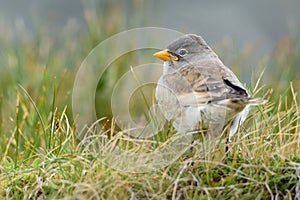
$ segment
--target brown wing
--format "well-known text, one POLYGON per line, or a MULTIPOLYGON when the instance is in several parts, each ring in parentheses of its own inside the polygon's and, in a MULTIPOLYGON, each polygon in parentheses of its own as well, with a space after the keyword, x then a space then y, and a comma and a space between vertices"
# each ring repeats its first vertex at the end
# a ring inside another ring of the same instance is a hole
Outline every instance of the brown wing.
POLYGON ((188 105, 195 104, 204 104, 216 101, 219 101, 227 99, 244 98, 249 96, 246 90, 231 70, 218 61, 213 61, 209 60, 193 64, 186 65, 177 72, 167 75, 165 81, 171 88, 175 88, 176 91, 174 91, 178 96, 179 100, 184 104, 188 105))

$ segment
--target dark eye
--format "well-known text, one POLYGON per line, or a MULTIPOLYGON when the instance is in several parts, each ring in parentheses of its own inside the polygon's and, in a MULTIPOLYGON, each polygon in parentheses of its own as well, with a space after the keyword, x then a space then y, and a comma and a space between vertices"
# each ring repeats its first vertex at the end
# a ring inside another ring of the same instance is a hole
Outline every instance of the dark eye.
POLYGON ((180 49, 179 54, 180 56, 184 56, 187 55, 188 51, 185 49, 180 49))

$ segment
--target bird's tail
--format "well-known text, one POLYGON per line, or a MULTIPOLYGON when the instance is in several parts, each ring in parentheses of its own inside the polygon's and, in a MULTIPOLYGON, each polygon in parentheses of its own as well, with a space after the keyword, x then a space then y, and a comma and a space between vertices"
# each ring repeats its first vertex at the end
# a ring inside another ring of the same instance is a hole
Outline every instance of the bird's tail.
POLYGON ((256 105, 263 105, 269 101, 264 99, 258 98, 249 98, 248 102, 247 103, 247 104, 256 105))
POLYGON ((268 100, 266 100, 259 98, 246 97, 244 98, 235 98, 231 99, 232 104, 233 103, 236 103, 242 105, 240 104, 248 105, 252 105, 256 106, 258 105, 262 105, 268 102, 266 101, 268 100))

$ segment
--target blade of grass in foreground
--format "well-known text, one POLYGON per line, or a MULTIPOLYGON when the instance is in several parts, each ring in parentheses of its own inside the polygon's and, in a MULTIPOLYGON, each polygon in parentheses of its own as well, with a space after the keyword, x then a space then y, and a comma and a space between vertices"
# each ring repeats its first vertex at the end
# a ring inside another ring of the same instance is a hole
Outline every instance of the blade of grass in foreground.
POLYGON ((16 106, 16 128, 14 133, 16 144, 16 153, 14 162, 15 166, 16 169, 18 167, 17 162, 18 164, 19 150, 19 140, 20 134, 19 117, 20 101, 20 92, 18 89, 17 93, 16 106))
POLYGON ((41 115, 38 108, 37 107, 34 101, 23 86, 22 85, 18 83, 18 85, 22 90, 28 98, 33 106, 35 110, 38 115, 38 117, 42 125, 43 130, 45 139, 46 147, 48 147, 48 140, 47 136, 46 127, 41 115))
POLYGON ((56 96, 56 77, 54 77, 53 84, 54 84, 53 91, 52 107, 51 110, 51 119, 50 124, 51 122, 51 128, 48 147, 49 149, 51 148, 51 144, 52 138, 53 137, 55 128, 54 129, 55 125, 55 116, 56 112, 55 112, 56 96))

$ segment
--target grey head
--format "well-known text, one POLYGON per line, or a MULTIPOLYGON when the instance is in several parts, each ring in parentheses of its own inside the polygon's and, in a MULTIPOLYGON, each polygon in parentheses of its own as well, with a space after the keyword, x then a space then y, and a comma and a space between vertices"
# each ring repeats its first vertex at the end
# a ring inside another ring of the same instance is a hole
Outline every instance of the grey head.
POLYGON ((187 34, 180 37, 169 45, 168 44, 167 49, 166 49, 155 54, 153 55, 161 59, 166 62, 168 62, 169 67, 171 67, 174 69, 178 69, 186 65, 187 64, 193 64, 200 61, 200 60, 207 59, 218 59, 217 55, 215 54, 211 48, 210 48, 202 37, 194 34, 187 34))
POLYGON ((205 40, 200 36, 193 34, 188 34, 179 38, 172 43, 166 48, 169 49, 170 53, 178 57, 177 64, 175 65, 184 65, 187 63, 194 63, 202 59, 204 59, 212 57, 216 57, 216 55, 213 51, 207 44, 205 40))

